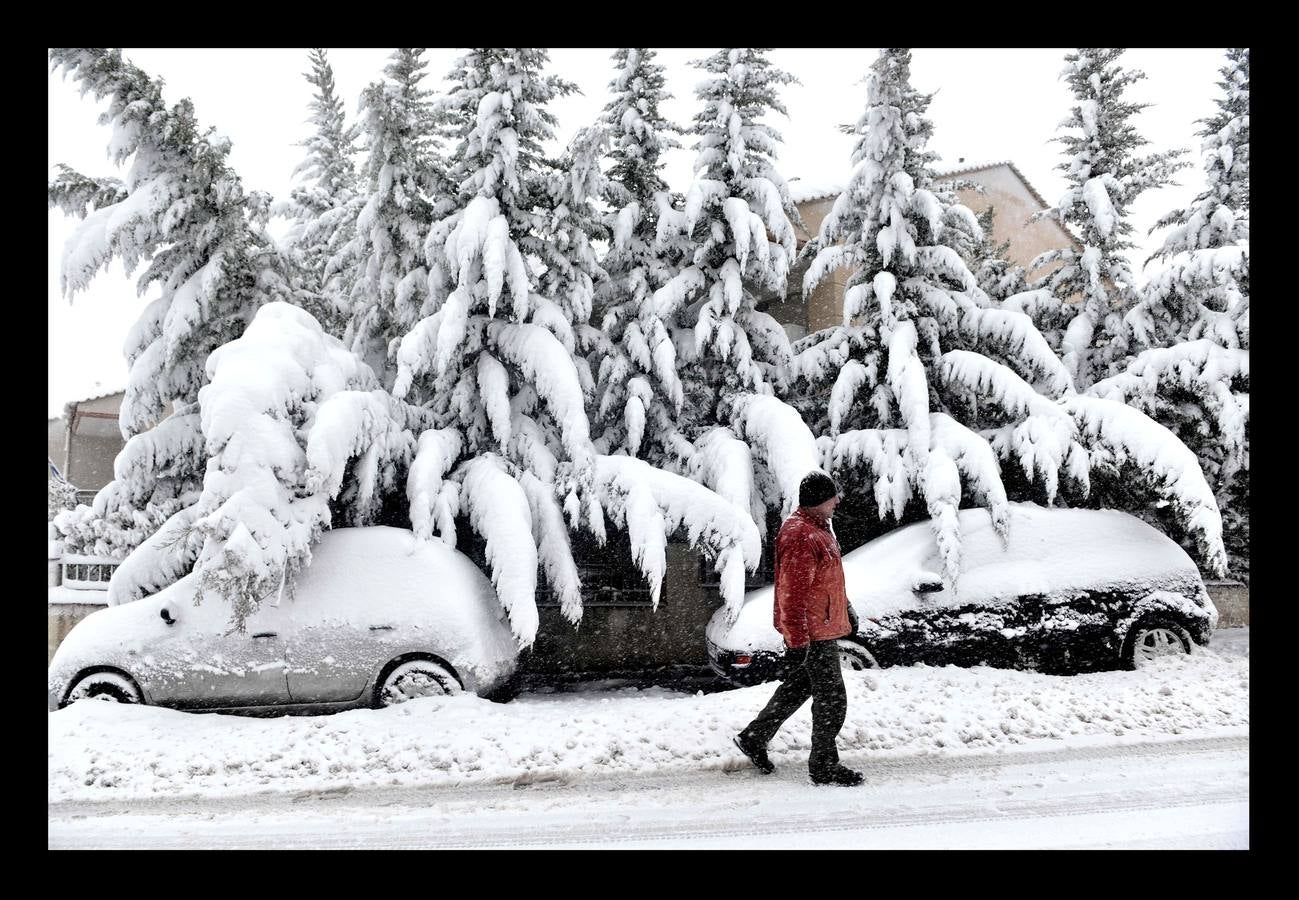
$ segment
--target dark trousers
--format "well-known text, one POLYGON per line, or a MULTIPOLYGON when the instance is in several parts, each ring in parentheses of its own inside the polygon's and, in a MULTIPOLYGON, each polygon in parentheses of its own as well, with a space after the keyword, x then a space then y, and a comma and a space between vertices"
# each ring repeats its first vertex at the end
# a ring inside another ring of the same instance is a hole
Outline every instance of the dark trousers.
POLYGON ((808 767, 813 772, 826 770, 839 762, 835 740, 846 718, 846 694, 836 640, 811 641, 805 665, 790 665, 772 697, 760 713, 741 733, 746 741, 765 746, 785 721, 812 697, 812 746, 808 767))

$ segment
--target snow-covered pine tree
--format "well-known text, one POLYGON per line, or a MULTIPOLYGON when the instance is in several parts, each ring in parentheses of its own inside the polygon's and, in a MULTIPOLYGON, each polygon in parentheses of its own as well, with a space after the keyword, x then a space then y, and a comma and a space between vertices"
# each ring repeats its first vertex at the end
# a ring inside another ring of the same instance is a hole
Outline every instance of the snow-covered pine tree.
POLYGON ((992 306, 945 232, 964 231, 959 243, 980 232, 969 209, 947 204, 914 180, 926 181, 923 143, 929 131, 915 126, 917 93, 910 89, 909 50, 887 47, 867 73, 867 106, 859 122, 852 177, 805 252, 815 257, 805 277, 805 294, 838 267, 847 267, 843 325, 812 334, 797 344, 794 391, 804 392, 828 411, 819 443, 827 470, 871 481, 879 515, 899 518, 914 499, 922 502, 934 525, 945 581, 955 583, 960 567, 960 537, 956 513, 963 500, 987 507, 997 529, 1007 528, 1007 492, 1000 462, 1008 463, 1035 485, 1031 495, 1053 504, 1069 482, 1085 498, 1091 466, 1131 462, 1152 491, 1170 501, 1203 539, 1206 557, 1216 564, 1223 557, 1217 507, 1192 454, 1163 428, 1119 403, 1077 395, 1067 370, 1025 313, 992 306))
POLYGON ((351 241, 328 264, 330 271, 351 272, 349 319, 344 339, 372 368, 387 388, 396 378, 396 365, 390 358, 390 345, 429 311, 429 282, 423 254, 423 241, 446 186, 435 144, 438 132, 431 93, 420 85, 428 64, 422 59, 424 48, 398 48, 385 68, 386 80, 369 85, 362 94, 360 126, 369 156, 364 170, 363 203, 351 241))
POLYGON ((294 292, 300 306, 310 312, 327 332, 341 336, 347 323, 353 273, 329 268, 328 264, 352 239, 363 199, 354 162, 359 125, 347 126, 341 99, 337 96, 333 72, 324 48, 310 51, 311 70, 304 77, 316 89, 310 105, 314 132, 300 144, 307 149, 307 156, 293 171, 301 179, 282 209, 294 222, 285 239, 294 267, 294 292))
MULTIPOLYGON (((574 303, 538 293, 537 267, 546 255, 547 208, 543 203, 552 172, 541 156, 542 143, 553 136, 554 118, 544 105, 573 86, 556 77, 541 75, 548 54, 529 48, 480 48, 458 59, 449 78, 453 88, 439 111, 456 129, 458 143, 449 176, 458 191, 445 216, 432 224, 426 244, 434 309, 401 339, 395 394, 428 404, 434 425, 421 434, 407 487, 416 534, 455 542, 455 516, 465 513, 472 528, 486 539, 486 557, 519 645, 532 644, 539 622, 534 598, 539 563, 569 622, 581 618, 580 581, 569 543, 568 529, 584 527, 603 540, 606 507, 615 525, 629 529, 635 560, 647 577, 656 604, 663 576, 666 535, 684 523, 694 543, 703 543, 724 562, 726 600, 737 608, 743 597, 743 570, 757 565, 756 533, 749 522, 701 486, 635 461, 597 455, 591 444, 580 365, 564 342, 572 338, 574 303)), ((579 186, 593 177, 589 169, 577 179, 579 186)))
POLYGON ((771 113, 786 113, 776 89, 797 79, 773 66, 761 48, 728 48, 693 63, 711 76, 695 88, 703 107, 695 117, 695 176, 681 211, 659 205, 659 242, 683 235, 688 242, 680 270, 653 295, 660 317, 673 322, 679 368, 687 373, 678 428, 693 446, 667 447, 684 457, 676 464, 750 514, 764 532, 769 507, 788 512, 796 505, 799 481, 819 464, 813 437, 796 410, 775 397, 792 354, 783 328, 772 316, 755 308, 763 296, 784 297, 788 269, 795 252, 794 224, 799 218, 785 182, 773 165, 781 136, 762 120, 771 113))
POLYGON ((397 488, 393 463, 408 463, 413 452, 414 436, 405 426, 406 410, 378 386, 375 374, 337 339, 324 333, 310 313, 279 301, 262 307, 242 336, 216 349, 207 360, 208 384, 199 392, 208 464, 199 501, 170 520, 121 565, 110 586, 110 603, 124 603, 156 590, 192 569, 200 575, 200 601, 209 592, 231 605, 232 622, 238 629, 266 597, 291 591, 295 573, 310 560, 310 547, 331 523, 331 501, 338 497, 347 475, 362 488, 350 504, 354 519, 365 520, 364 509, 377 507, 381 493, 397 488))
POLYGON ((128 273, 148 263, 136 284, 141 295, 157 284, 158 292, 129 333, 124 350, 131 370, 119 419, 126 444, 114 463, 115 480, 98 493, 93 508, 83 507, 58 517, 68 551, 122 559, 171 517, 198 499, 205 460, 199 413, 199 392, 207 380, 203 364, 212 350, 241 334, 259 305, 287 294, 284 262, 264 229, 271 199, 262 193, 247 194, 226 161, 230 140, 200 128, 188 99, 168 108, 162 100, 162 84, 122 58, 120 50, 61 48, 50 52, 52 65, 79 81, 84 91, 110 102, 99 121, 112 127, 110 157, 116 165, 131 160, 124 181, 85 178, 66 168, 48 187, 49 204, 84 219, 65 248, 62 288, 70 295, 82 290, 113 258, 120 258, 128 273))
POLYGON ((1161 248, 1151 258, 1164 260, 1167 266, 1150 280, 1140 304, 1125 317, 1138 348, 1167 347, 1183 341, 1205 338, 1227 349, 1249 348, 1249 50, 1241 47, 1228 51, 1227 65, 1221 70, 1223 95, 1217 99, 1218 113, 1201 121, 1201 158, 1207 185, 1188 208, 1173 211, 1157 222, 1151 231, 1173 225, 1161 248))
POLYGON ((1249 158, 1248 49, 1228 50, 1216 115, 1203 121, 1201 155, 1207 185, 1188 208, 1172 212, 1152 228, 1175 226, 1155 255, 1167 264, 1146 283, 1140 303, 1125 317, 1136 356, 1128 361, 1126 371, 1094 384, 1091 393, 1129 403, 1176 433, 1194 451, 1217 496, 1224 520, 1224 536, 1234 576, 1249 578, 1249 402, 1249 272, 1248 162, 1249 158))
POLYGON ((1051 218, 1072 229, 1084 247, 1081 253, 1073 247, 1049 251, 1034 259, 1030 269, 1057 261, 1062 264, 1033 284, 1034 288, 1048 288, 1058 303, 1070 303, 1079 298, 1079 306, 1069 309, 1070 321, 1061 338, 1060 354, 1078 390, 1117 372, 1130 349, 1122 317, 1137 302, 1137 288, 1126 254, 1134 245, 1128 236, 1134 231, 1128 217, 1132 204, 1145 191, 1172 183, 1173 173, 1189 164, 1179 158, 1186 152, 1180 149, 1138 157, 1135 150, 1149 143, 1130 120, 1149 104, 1127 102, 1122 95, 1134 83, 1145 78, 1143 71, 1123 69, 1118 62, 1122 48, 1082 48, 1067 55, 1062 77, 1066 78, 1076 103, 1060 128, 1078 131, 1054 138, 1065 146, 1065 160, 1057 166, 1071 184, 1056 207, 1038 213, 1034 218, 1051 218))
MULTIPOLYGON (((542 208, 544 212, 543 239, 535 245, 544 268, 538 278, 539 293, 557 305, 562 315, 562 322, 556 322, 552 329, 570 353, 579 353, 575 358, 586 395, 593 389, 593 381, 585 356, 591 336, 585 326, 590 322, 595 291, 607 277, 599 263, 592 240, 608 240, 608 235, 595 204, 605 193, 606 181, 600 170, 600 159, 609 135, 599 126, 580 130, 561 159, 545 176, 542 208)), ((535 313, 533 320, 543 324, 535 313)))
POLYGON ((660 313, 653 296, 680 267, 679 241, 658 242, 658 208, 672 206, 662 169, 664 152, 680 145, 671 135, 681 133, 662 114, 659 106, 671 96, 665 90, 664 67, 654 62, 655 52, 644 48, 619 48, 613 56, 618 69, 610 87, 613 97, 603 110, 602 125, 612 136, 606 194, 614 210, 608 221, 611 243, 602 264, 608 275, 598 290, 588 341, 595 348, 589 359, 596 378, 593 421, 598 431, 594 442, 601 452, 623 452, 661 464, 674 456, 689 455, 676 423, 684 397, 670 325, 660 313))

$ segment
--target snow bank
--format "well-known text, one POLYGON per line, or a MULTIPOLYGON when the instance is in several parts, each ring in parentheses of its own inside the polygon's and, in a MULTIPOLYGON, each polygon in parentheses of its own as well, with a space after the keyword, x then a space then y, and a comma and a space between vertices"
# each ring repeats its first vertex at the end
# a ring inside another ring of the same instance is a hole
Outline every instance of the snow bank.
MULTIPOLYGON (((422 699, 384 710, 358 710, 325 717, 259 719, 85 702, 48 715, 48 798, 50 802, 282 792, 390 785, 450 785, 582 778, 602 775, 734 769, 746 766, 730 739, 768 701, 776 685, 768 684, 707 695, 670 694, 661 689, 523 696, 506 705, 467 695, 422 699)), ((1051 750, 1070 743, 1108 744, 1229 734, 1249 735, 1249 659, 1208 650, 1158 660, 1136 672, 1110 672, 1066 677, 991 668, 894 668, 847 677, 848 715, 838 742, 846 762, 870 772, 874 759, 1051 750)), ((809 704, 790 719, 769 747, 779 767, 804 768, 810 746, 809 704)))

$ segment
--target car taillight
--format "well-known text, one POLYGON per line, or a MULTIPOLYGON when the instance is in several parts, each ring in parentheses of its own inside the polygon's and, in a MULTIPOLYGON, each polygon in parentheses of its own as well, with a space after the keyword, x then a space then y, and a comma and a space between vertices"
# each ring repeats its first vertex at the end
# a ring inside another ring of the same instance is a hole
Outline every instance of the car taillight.
POLYGON ((746 666, 752 663, 752 656, 746 655, 738 655, 734 658, 733 665, 738 666, 746 666))

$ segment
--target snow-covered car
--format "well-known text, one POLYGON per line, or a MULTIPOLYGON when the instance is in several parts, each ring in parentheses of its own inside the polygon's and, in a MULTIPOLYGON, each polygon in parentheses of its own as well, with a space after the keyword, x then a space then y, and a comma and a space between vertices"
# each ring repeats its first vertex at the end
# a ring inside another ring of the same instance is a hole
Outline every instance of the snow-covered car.
MULTIPOLYGON (((1033 668, 1052 673, 1134 666, 1161 654, 1190 652, 1192 643, 1207 645, 1219 617, 1193 561, 1175 542, 1134 516, 1111 510, 1049 509, 1029 503, 1011 503, 1007 541, 1003 544, 986 509, 960 510, 961 570, 954 592, 944 589, 934 534, 929 521, 898 528, 843 556, 848 598, 860 620, 857 632, 839 641, 844 666, 854 669, 916 664, 1033 668)), ((723 609, 714 615, 706 631, 708 655, 713 671, 736 684, 752 684, 778 677, 785 645, 773 624, 773 587, 749 591, 734 625, 727 627, 723 609)))
POLYGON ((92 613, 74 627, 58 648, 48 669, 49 710, 86 698, 210 711, 312 712, 390 705, 416 697, 464 691, 495 697, 508 688, 519 654, 491 582, 465 555, 441 543, 420 541, 408 530, 384 527, 334 529, 323 536, 290 592, 264 600, 241 633, 232 629, 229 605, 217 596, 199 597, 198 575, 192 574, 152 596, 92 613))

